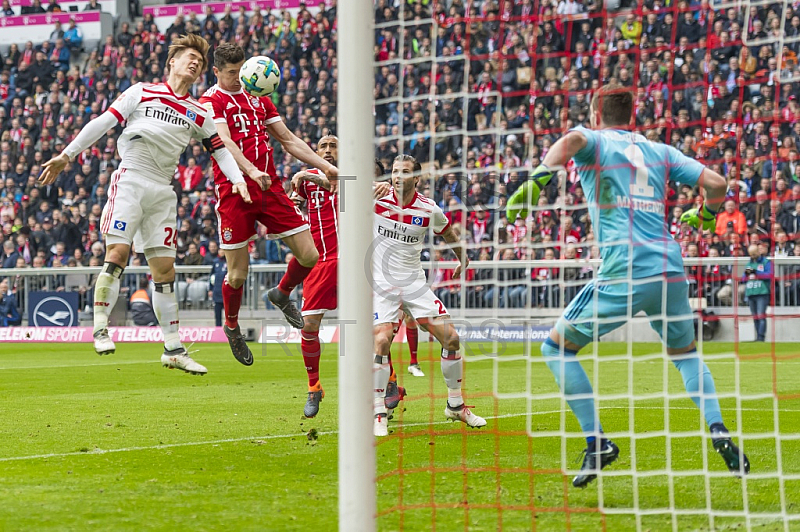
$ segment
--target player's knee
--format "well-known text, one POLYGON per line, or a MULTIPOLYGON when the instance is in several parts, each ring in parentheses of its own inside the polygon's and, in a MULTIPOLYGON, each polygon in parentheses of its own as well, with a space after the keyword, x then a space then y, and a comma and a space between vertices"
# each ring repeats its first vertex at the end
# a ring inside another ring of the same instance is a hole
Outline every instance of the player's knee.
POLYGON ((375 350, 376 354, 385 356, 389 353, 391 345, 391 337, 386 334, 379 333, 374 337, 375 350))
POLYGON ((320 328, 320 322, 315 320, 310 320, 306 318, 304 321, 304 325, 301 331, 306 334, 313 334, 318 335, 320 328))
POLYGON ((226 281, 229 286, 234 289, 238 289, 243 286, 244 282, 245 282, 246 278, 245 276, 238 275, 230 271, 226 276, 226 281))
POLYGON ((443 343, 443 348, 449 351, 458 351, 460 348, 460 339, 458 333, 452 328, 446 337, 443 343))
POLYGON ((319 257, 319 253, 315 246, 313 246, 309 249, 304 251, 301 256, 297 256, 297 259, 304 267, 309 268, 315 266, 318 261, 319 257))

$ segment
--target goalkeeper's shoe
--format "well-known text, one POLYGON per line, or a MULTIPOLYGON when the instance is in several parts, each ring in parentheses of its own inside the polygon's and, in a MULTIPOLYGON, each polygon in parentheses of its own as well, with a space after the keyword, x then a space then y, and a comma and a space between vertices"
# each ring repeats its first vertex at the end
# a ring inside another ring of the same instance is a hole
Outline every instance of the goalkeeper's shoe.
POLYGON ((513 224, 519 216, 523 219, 527 218, 530 209, 538 205, 539 197, 542 190, 556 173, 559 169, 552 169, 540 164, 533 172, 528 181, 523 184, 509 197, 506 207, 506 212, 508 223, 513 224))
POLYGON ((706 231, 706 230, 714 232, 716 228, 716 220, 717 214, 707 208, 705 204, 699 209, 692 209, 683 213, 680 219, 681 223, 686 223, 691 227, 698 229, 702 228, 701 230, 706 231))
POLYGON ((267 292, 268 300, 283 313, 286 320, 291 326, 298 329, 302 329, 304 326, 304 320, 301 313, 291 300, 289 296, 280 291, 278 287, 274 287, 267 292))
POLYGON ((729 436, 726 429, 719 430, 713 429, 711 431, 714 450, 720 454, 729 470, 737 476, 741 476, 749 473, 750 469, 750 463, 748 458, 733 442, 729 436))
POLYGON ((374 417, 374 436, 379 437, 388 436, 388 418, 386 413, 377 413, 374 417))
POLYGON ((324 390, 319 382, 309 388, 307 399, 304 409, 304 416, 307 418, 312 418, 316 416, 319 411, 319 405, 324 397, 324 390))
POLYGON ((599 471, 615 461, 619 455, 619 449, 611 440, 604 440, 599 449, 594 445, 590 448, 584 449, 583 461, 580 474, 573 479, 573 486, 579 488, 583 488, 596 478, 599 471))
POLYGON ((448 403, 444 411, 446 418, 450 421, 460 421, 472 428, 478 428, 486 426, 486 421, 483 417, 478 416, 471 412, 470 408, 463 404, 457 407, 451 407, 448 403))
POLYGON ((229 328, 227 325, 223 325, 223 330, 228 340, 232 353, 238 362, 246 366, 249 366, 253 364, 253 356, 251 351, 247 345, 244 337, 238 325, 233 329, 229 328))
POLYGON ((206 368, 192 359, 189 355, 185 347, 181 347, 171 350, 165 350, 161 357, 162 365, 170 369, 179 369, 187 373, 195 375, 204 375, 208 372, 206 368))
POLYGON ((103 328, 93 333, 94 343, 94 349, 98 355, 107 355, 115 353, 115 344, 111 339, 107 328, 103 328))

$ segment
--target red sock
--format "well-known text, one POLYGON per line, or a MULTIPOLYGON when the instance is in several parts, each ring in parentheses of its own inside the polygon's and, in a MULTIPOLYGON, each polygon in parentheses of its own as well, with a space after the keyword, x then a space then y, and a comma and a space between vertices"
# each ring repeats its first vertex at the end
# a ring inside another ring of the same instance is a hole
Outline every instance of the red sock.
POLYGON ((310 332, 302 331, 301 350, 303 356, 305 367, 308 375, 309 385, 311 388, 319 382, 319 365, 320 353, 319 332, 310 332))
POLYGON ((417 354, 418 348, 418 327, 410 328, 406 327, 406 335, 410 351, 410 365, 418 364, 417 354))
POLYGON ((390 375, 392 375, 394 374, 393 363, 392 365, 391 353, 388 357, 389 363, 390 375))
POLYGON ((232 329, 238 325, 238 318, 243 292, 243 287, 241 286, 237 289, 229 285, 226 277, 223 282, 222 289, 224 309, 225 309, 225 324, 232 329))
POLYGON ((289 263, 287 269, 278 286, 278 289, 286 295, 289 295, 296 286, 303 282, 303 281, 311 271, 314 268, 307 268, 299 263, 295 257, 289 263))

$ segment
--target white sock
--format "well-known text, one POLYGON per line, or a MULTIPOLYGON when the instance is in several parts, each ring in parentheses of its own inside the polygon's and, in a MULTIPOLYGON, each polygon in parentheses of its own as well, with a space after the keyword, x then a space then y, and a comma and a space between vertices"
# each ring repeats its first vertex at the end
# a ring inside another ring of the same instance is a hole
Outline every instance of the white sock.
POLYGON ((462 396, 461 387, 463 370, 462 367, 462 360, 459 351, 450 351, 443 349, 441 357, 441 367, 442 371, 448 391, 448 405, 452 407, 458 407, 464 404, 462 396))
POLYGON ((386 390, 390 377, 389 360, 389 356, 374 355, 373 371, 374 393, 374 414, 386 414, 385 400, 386 390))
POLYGON ((95 332, 108 327, 108 318, 111 310, 115 305, 117 301, 120 289, 120 277, 125 269, 113 263, 106 262, 96 281, 94 292, 93 319, 94 326, 93 331, 95 332))
POLYGON ((179 327, 178 304, 174 290, 174 282, 167 283, 155 283, 155 287, 152 300, 154 310, 158 321, 163 333, 165 349, 170 350, 176 349, 182 347, 179 334, 179 327))

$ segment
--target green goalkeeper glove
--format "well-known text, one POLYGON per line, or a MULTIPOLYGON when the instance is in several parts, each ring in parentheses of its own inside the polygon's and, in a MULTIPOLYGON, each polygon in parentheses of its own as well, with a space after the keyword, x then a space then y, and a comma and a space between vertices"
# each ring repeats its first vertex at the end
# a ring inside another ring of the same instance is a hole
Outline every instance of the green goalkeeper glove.
POLYGON ((714 232, 716 227, 716 219, 717 213, 712 211, 704 204, 701 209, 692 209, 687 211, 681 216, 680 221, 696 229, 700 228, 702 226, 703 231, 708 230, 714 232))
POLYGON ((530 179, 516 190, 507 201, 506 210, 507 219, 510 224, 514 223, 518 216, 524 219, 528 217, 529 209, 537 205, 541 191, 561 168, 550 168, 544 165, 539 165, 533 172, 530 179))

